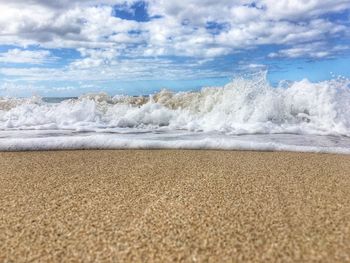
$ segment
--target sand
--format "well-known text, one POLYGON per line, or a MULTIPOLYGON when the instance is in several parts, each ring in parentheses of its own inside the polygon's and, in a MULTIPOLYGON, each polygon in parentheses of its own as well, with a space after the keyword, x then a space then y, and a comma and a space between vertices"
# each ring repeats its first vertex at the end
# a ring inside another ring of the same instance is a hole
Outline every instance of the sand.
POLYGON ((218 262, 276 261, 285 262, 306 261, 343 262, 350 261, 350 156, 341 155, 263 152, 153 150, 149 151, 123 150, 119 151, 63 151, 0 153, 0 262, 164 262, 173 261, 196 262, 218 262))

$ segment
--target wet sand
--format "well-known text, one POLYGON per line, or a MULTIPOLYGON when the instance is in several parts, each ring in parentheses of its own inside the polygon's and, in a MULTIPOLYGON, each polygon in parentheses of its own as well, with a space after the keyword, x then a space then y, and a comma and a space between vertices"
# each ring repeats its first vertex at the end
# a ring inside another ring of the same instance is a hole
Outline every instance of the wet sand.
POLYGON ((119 151, 63 151, 0 153, 0 262, 127 262, 182 261, 187 262, 276 261, 285 262, 306 261, 343 262, 350 261, 350 156, 341 155, 263 152, 153 150, 123 150, 119 151))

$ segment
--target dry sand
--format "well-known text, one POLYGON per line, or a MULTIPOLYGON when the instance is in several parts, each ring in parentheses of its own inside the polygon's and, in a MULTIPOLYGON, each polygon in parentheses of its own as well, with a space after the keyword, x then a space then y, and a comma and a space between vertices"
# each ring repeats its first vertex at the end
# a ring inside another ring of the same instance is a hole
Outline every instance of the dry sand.
POLYGON ((350 261, 350 156, 317 154, 262 152, 196 151, 157 150, 149 151, 71 151, 0 153, 0 262, 64 262, 177 261, 194 262, 279 261, 283 262, 308 261, 341 262, 350 261))

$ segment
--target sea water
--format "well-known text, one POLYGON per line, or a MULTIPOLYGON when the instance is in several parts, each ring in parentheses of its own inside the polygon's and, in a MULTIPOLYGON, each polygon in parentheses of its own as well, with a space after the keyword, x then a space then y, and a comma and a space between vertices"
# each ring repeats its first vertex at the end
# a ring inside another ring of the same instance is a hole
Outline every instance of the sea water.
POLYGON ((273 88, 262 74, 251 77, 237 77, 223 87, 207 87, 195 92, 173 92, 166 90, 147 96, 110 96, 104 93, 83 95, 77 98, 0 98, 0 150, 90 149, 126 149, 131 148, 152 149, 157 148, 198 149, 251 150, 275 150, 350 154, 350 80, 340 78, 314 83, 307 80, 282 84, 273 88))

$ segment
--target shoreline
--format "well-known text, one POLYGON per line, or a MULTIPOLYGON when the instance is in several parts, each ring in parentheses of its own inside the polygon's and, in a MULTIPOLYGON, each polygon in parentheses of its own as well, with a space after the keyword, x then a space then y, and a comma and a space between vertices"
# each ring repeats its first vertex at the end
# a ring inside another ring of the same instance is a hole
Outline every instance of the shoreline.
POLYGON ((0 222, 0 261, 13 261, 18 262, 34 260, 49 261, 159 261, 255 261, 345 261, 350 259, 350 155, 286 152, 200 150, 153 150, 92 150, 0 152, 0 198, 2 202, 0 222))
POLYGON ((286 153, 287 154, 324 155, 350 156, 350 153, 325 152, 325 151, 314 152, 312 151, 308 152, 289 150, 267 150, 235 149, 214 149, 216 148, 211 149, 201 148, 198 149, 186 148, 128 148, 70 148, 72 149, 67 148, 61 149, 36 149, 14 150, 0 150, 0 154, 13 153, 48 153, 53 152, 51 153, 62 152, 86 152, 93 151, 91 152, 99 151, 104 152, 104 151, 108 152, 125 151, 125 152, 130 151, 139 151, 144 152, 151 151, 149 152, 155 151, 174 152, 178 151, 189 152, 193 151, 204 152, 226 152, 245 153, 243 152, 250 153, 271 153, 282 154, 286 153))

